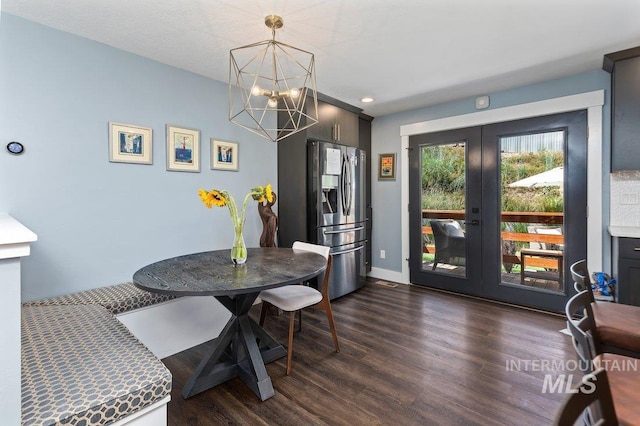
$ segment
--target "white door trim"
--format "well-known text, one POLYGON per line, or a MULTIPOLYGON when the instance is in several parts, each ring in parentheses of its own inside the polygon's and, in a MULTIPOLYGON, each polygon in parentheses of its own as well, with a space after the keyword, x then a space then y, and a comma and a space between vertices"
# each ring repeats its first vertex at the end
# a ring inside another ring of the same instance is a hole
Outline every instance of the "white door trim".
POLYGON ((401 198, 402 270, 402 282, 409 283, 410 279, 408 262, 409 254, 409 213, 407 207, 409 203, 409 167, 408 158, 409 136, 414 135, 476 126, 578 110, 588 109, 587 203, 588 207, 587 232, 587 256, 589 269, 593 271, 603 270, 603 233, 602 158, 603 120, 604 90, 589 92, 501 108, 404 125, 400 127, 401 143, 400 175, 401 179, 401 198))

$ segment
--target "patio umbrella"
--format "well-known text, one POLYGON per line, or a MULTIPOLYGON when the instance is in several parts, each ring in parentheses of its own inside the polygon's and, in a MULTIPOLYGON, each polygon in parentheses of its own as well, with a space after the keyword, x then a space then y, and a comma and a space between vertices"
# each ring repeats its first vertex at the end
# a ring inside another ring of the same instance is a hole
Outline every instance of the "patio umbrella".
POLYGON ((557 186, 563 187, 563 180, 564 176, 563 167, 558 167, 538 174, 536 174, 509 184, 507 185, 510 187, 533 188, 557 186))

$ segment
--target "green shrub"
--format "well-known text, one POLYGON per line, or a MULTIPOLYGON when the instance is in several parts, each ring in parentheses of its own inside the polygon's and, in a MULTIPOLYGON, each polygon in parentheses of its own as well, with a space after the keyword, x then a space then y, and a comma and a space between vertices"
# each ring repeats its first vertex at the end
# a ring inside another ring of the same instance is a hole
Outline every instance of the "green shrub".
MULTIPOLYGON (((501 187, 502 191, 501 204, 502 211, 517 211, 530 212, 534 211, 549 212, 563 212, 563 198, 559 188, 552 187, 538 188, 509 188, 508 184, 517 180, 563 165, 563 153, 543 150, 538 152, 526 153, 502 154, 501 159, 501 187)), ((422 208, 438 210, 460 210, 464 209, 466 187, 465 182, 465 150, 462 144, 454 145, 440 145, 421 148, 422 160, 422 208)))

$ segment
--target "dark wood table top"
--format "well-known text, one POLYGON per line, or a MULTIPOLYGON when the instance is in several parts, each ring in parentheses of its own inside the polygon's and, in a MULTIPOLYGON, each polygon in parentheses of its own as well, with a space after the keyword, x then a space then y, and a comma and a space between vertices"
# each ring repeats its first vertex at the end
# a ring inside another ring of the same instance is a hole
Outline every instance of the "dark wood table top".
POLYGON ((326 268, 326 258, 316 253, 288 248, 249 248, 247 260, 244 265, 234 266, 230 258, 230 249, 190 254, 159 261, 141 268, 133 276, 133 282, 138 287, 151 292, 180 296, 232 296, 241 294, 254 293, 284 285, 300 283, 318 275, 326 268))

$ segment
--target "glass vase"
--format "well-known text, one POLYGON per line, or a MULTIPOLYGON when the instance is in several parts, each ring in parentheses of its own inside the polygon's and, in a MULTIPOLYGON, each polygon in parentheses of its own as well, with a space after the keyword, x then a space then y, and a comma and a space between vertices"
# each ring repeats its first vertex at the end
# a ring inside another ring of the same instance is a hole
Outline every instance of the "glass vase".
POLYGON ((234 264, 239 265, 244 264, 247 259, 247 250, 245 244, 241 227, 238 229, 236 229, 235 234, 233 245, 231 252, 231 259, 234 264))

